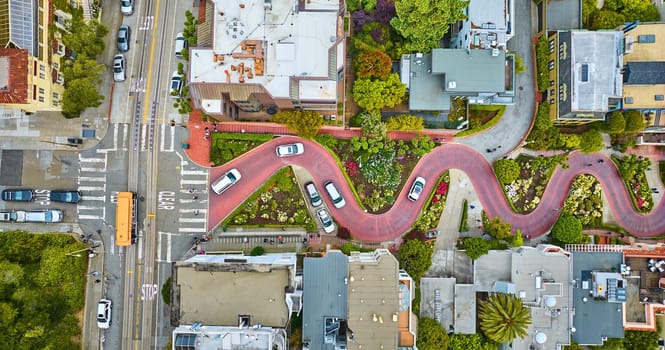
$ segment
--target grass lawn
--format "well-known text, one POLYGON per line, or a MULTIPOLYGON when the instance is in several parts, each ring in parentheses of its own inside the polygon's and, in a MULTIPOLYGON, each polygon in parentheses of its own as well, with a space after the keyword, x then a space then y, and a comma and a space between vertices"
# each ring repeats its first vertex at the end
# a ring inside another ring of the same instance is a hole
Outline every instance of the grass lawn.
POLYGON ((211 133, 212 139, 210 150, 210 159, 214 166, 218 166, 230 161, 235 158, 247 152, 263 143, 272 139, 274 135, 268 134, 257 134, 235 133, 211 133))
POLYGON ((263 227, 305 227, 308 232, 316 232, 317 228, 316 224, 309 212, 291 167, 285 167, 276 172, 260 189, 255 192, 223 222, 223 227, 236 225, 246 227, 250 226, 263 227))

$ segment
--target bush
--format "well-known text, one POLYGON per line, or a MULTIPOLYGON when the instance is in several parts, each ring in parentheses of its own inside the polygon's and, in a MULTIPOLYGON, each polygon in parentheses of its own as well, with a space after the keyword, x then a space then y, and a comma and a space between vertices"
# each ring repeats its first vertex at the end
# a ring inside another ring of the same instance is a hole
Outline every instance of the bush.
POLYGON ((250 256, 260 256, 264 254, 265 253, 265 249, 261 246, 257 246, 253 248, 250 253, 250 256))
POLYGON ((470 237, 463 240, 461 249, 465 250, 465 252, 473 261, 484 255, 488 253, 491 247, 489 242, 482 238, 476 237, 470 237))
POLYGON ((537 85, 539 91, 545 91, 549 84, 549 69, 548 65, 549 59, 549 46, 547 37, 545 35, 541 35, 536 44, 536 48, 537 72, 537 85))
POLYGON ((520 174, 520 167, 517 161, 510 159, 498 159, 494 164, 494 170, 499 181, 503 185, 510 184, 518 178, 520 174))
POLYGON ((172 279, 170 276, 165 282, 162 287, 161 292, 162 298, 164 302, 166 305, 170 305, 171 297, 171 289, 172 279))
POLYGON ((553 227, 551 232, 553 238, 564 243, 576 243, 581 239, 582 235, 582 225, 578 219, 572 216, 562 215, 556 222, 553 227))

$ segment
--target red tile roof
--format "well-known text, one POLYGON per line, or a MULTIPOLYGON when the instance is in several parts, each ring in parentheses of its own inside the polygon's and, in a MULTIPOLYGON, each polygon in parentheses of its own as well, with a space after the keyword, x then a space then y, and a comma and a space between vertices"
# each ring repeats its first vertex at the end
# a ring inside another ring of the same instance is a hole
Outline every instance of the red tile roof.
MULTIPOLYGON (((7 86, 0 86, 0 103, 7 103, 24 104, 28 103, 28 50, 24 49, 4 48, 0 48, 0 58, 7 59, 9 63, 8 67, 0 67, 0 69, 9 69, 7 74, 8 78, 7 86)), ((4 85, 6 82, 0 82, 0 85, 4 85)))

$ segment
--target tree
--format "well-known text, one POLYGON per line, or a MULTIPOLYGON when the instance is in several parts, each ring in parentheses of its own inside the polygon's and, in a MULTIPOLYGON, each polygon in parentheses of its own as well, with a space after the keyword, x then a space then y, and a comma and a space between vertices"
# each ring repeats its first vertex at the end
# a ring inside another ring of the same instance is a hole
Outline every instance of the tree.
POLYGON ((521 299, 513 294, 496 293, 491 295, 488 299, 480 303, 480 311, 479 316, 481 329, 488 338, 498 343, 512 342, 516 338, 524 338, 527 334, 526 330, 531 323, 531 318, 529 309, 523 306, 521 299))
POLYGON ((578 219, 573 216, 566 215, 562 215, 556 222, 552 228, 551 233, 553 238, 564 243, 574 243, 579 241, 582 237, 582 225, 578 219))
POLYGON ((362 133, 369 138, 383 139, 386 138, 387 132, 386 124, 381 121, 381 114, 377 111, 372 111, 370 112, 361 112, 358 116, 360 120, 362 133))
POLYGON ((450 25, 466 18, 463 11, 468 5, 469 0, 395 0, 395 7, 397 16, 392 19, 390 23, 396 31, 402 35, 408 42, 408 49, 415 52, 429 53, 434 48, 439 47, 439 43, 441 39, 447 32, 450 25))
POLYGON ((319 113, 313 111, 293 110, 284 110, 278 112, 270 118, 271 121, 283 124, 288 128, 298 134, 298 136, 309 139, 313 139, 325 122, 319 113))
POLYGON ((475 260, 489 252, 491 246, 490 246, 489 242, 482 238, 478 237, 470 237, 464 239, 462 243, 462 248, 471 259, 475 260))
POLYGON ((355 80, 352 91, 352 95, 355 102, 363 109, 370 111, 379 110, 385 107, 393 107, 403 101, 406 90, 406 86, 401 81, 398 74, 394 73, 389 75, 386 80, 379 80, 359 79, 355 80))
POLYGON ((399 250, 400 267, 404 269, 415 281, 419 281, 422 276, 430 268, 432 261, 433 249, 428 243, 415 239, 411 239, 402 244, 399 250))
POLYGON ((499 159, 494 163, 493 167, 496 175, 500 183, 504 185, 510 184, 518 178, 520 174, 520 167, 518 162, 512 159, 499 159))
POLYGON ((624 132, 628 134, 641 132, 645 128, 645 124, 644 120, 640 111, 636 110, 630 110, 625 113, 625 127, 624 132))
POLYGON ((523 240, 523 236, 521 230, 516 230, 515 234, 512 236, 508 237, 508 243, 510 243, 512 247, 519 247, 523 246, 524 241, 523 240))
POLYGON ((418 320, 418 328, 417 347, 421 350, 444 350, 448 348, 449 338, 446 330, 442 326, 442 325, 432 318, 423 317, 418 320))
POLYGON ((604 9, 595 13, 591 21, 590 29, 611 29, 623 24, 626 20, 625 16, 621 14, 614 11, 604 10, 604 9))
POLYGON ((510 224, 502 220, 502 218, 497 216, 486 222, 484 226, 485 230, 489 235, 498 240, 505 240, 513 235, 511 234, 512 228, 510 224))
POLYGON ((77 55, 84 55, 88 57, 95 58, 104 51, 105 45, 105 37, 109 30, 102 24, 96 20, 85 21, 82 16, 73 16, 70 27, 72 32, 66 33, 63 37, 63 43, 77 55))
POLYGON ((99 83, 99 79, 80 78, 68 81, 65 84, 65 90, 62 96, 62 113, 65 118, 78 118, 84 110, 89 107, 98 107, 103 101, 104 97, 97 92, 97 84, 99 83))
POLYGON ((166 305, 170 305, 171 299, 171 289, 172 279, 170 276, 164 283, 161 290, 161 295, 163 300, 166 305))
POLYGON ((424 130, 423 118, 417 116, 405 114, 394 116, 387 119, 386 124, 388 130, 424 130))
POLYGON ((559 133, 559 142, 561 146, 562 147, 566 149, 574 149, 579 147, 580 146, 581 138, 576 134, 567 134, 559 133))
POLYGON ((580 142, 580 151, 584 153, 592 153, 600 151, 603 147, 603 142, 602 135, 598 131, 594 130, 590 130, 585 132, 581 135, 580 142))
POLYGON ((618 110, 611 112, 608 118, 606 128, 607 132, 611 134, 618 134, 623 133, 626 125, 626 121, 622 112, 618 110))
POLYGON ((474 334, 449 334, 449 343, 448 350, 496 350, 497 347, 496 344, 491 341, 481 333, 474 334))
POLYGON ((263 247, 261 246, 257 246, 253 248, 250 253, 250 256, 259 256, 263 255, 265 251, 263 247))
POLYGON ((624 335, 623 343, 625 349, 635 349, 654 350, 658 348, 659 332, 639 331, 626 331, 624 335))
POLYGON ((357 78, 362 79, 376 79, 383 80, 387 79, 391 72, 392 68, 392 58, 380 50, 373 50, 371 51, 365 51, 356 56, 353 62, 357 78))

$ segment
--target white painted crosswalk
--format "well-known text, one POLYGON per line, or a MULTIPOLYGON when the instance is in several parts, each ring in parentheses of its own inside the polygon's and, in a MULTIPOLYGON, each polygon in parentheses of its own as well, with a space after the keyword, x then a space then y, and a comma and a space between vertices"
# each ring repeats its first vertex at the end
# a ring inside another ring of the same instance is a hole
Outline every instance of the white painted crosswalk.
POLYGON ((106 183, 107 179, 106 175, 108 160, 108 152, 97 152, 94 157, 87 157, 79 153, 79 161, 81 165, 78 180, 78 189, 81 194, 82 199, 81 204, 77 206, 79 220, 105 220, 106 212, 105 203, 106 205, 106 183))
POLYGON ((168 124, 160 124, 160 151, 165 152, 174 152, 175 148, 175 132, 176 128, 168 124))

